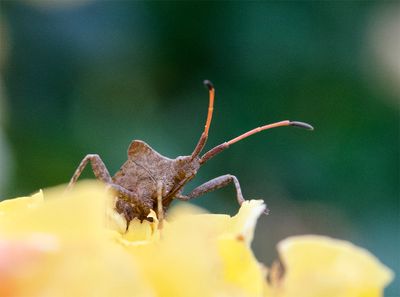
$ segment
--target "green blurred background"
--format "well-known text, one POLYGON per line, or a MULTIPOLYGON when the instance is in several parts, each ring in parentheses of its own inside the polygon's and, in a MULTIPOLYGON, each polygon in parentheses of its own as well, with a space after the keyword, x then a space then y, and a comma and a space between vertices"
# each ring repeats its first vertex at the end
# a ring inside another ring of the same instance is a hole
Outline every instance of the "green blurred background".
MULTIPOLYGON (((211 79, 216 87, 215 111, 207 149, 259 125, 285 119, 308 121, 316 127, 313 133, 292 128, 281 128, 259 134, 235 145, 205 165, 186 191, 218 175, 230 173, 239 177, 245 198, 264 198, 272 213, 260 219, 254 246, 257 257, 268 265, 276 257, 275 246, 278 241, 292 234, 323 234, 351 241, 368 249, 399 274, 399 109, 400 87, 400 5, 393 3, 334 2, 330 3, 260 2, 195 3, 107 1, 1 1, 0 26, 0 197, 4 198, 29 194, 41 188, 66 183, 85 154, 98 153, 112 173, 126 160, 126 149, 132 139, 142 139, 164 155, 172 157, 191 153, 203 129, 209 96, 202 85, 203 79, 211 79)), ((235 213, 237 207, 233 185, 193 201, 213 212, 235 213)), ((394 282, 387 291, 387 296, 398 296, 399 286, 394 282)), ((93 178, 88 169, 84 177, 93 178)))

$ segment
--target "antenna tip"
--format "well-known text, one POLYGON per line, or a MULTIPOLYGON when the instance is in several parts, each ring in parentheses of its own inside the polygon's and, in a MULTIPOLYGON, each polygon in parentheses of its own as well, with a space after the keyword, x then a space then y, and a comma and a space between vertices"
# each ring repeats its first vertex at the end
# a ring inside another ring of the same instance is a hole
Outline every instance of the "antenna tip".
POLYGON ((314 130, 313 126, 312 126, 309 124, 302 122, 294 121, 290 121, 289 125, 292 126, 293 126, 309 130, 314 130))
POLYGON ((204 80, 203 83, 205 87, 206 87, 211 91, 213 88, 214 90, 214 87, 211 81, 207 80, 204 80))

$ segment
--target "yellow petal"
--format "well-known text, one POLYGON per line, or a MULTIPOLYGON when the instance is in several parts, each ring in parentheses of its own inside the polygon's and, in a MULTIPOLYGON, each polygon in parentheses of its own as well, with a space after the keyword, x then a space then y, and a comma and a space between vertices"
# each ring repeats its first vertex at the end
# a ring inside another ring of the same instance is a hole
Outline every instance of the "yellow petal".
POLYGON ((64 193, 64 187, 50 189, 45 192, 46 198, 45 203, 41 202, 42 198, 40 193, 30 198, 23 198, 6 201, 7 214, 12 214, 11 216, 7 215, 1 217, 0 233, 12 235, 15 237, 19 235, 24 236, 24 234, 41 233, 58 234, 62 239, 73 238, 79 239, 83 236, 98 236, 102 231, 104 222, 105 204, 107 196, 104 186, 94 183, 82 183, 71 191, 64 193), (12 207, 11 211, 9 208, 10 204, 12 207))
POLYGON ((31 195, 33 196, 19 197, 21 198, 8 199, 0 202, 0 220, 2 218, 1 217, 10 216, 14 213, 26 209, 33 209, 39 206, 44 200, 43 196, 43 192, 41 189, 38 193, 31 195))
POLYGON ((197 207, 190 206, 186 205, 177 207, 175 210, 171 210, 173 215, 169 216, 169 222, 175 224, 175 229, 179 226, 193 226, 193 229, 198 229, 207 232, 208 236, 215 238, 219 236, 223 236, 230 235, 236 238, 242 238, 249 246, 252 241, 257 220, 266 207, 262 200, 246 200, 241 206, 238 212, 235 216, 231 217, 229 215, 217 214, 212 214, 206 213, 197 207))
POLYGON ((263 200, 248 200, 243 202, 241 206, 237 215, 232 218, 231 228, 231 232, 239 236, 243 236, 245 241, 249 246, 252 241, 254 234, 256 223, 258 219, 263 213, 266 208, 263 200))
POLYGON ((265 282, 265 273, 255 258, 247 242, 253 236, 254 226, 257 218, 264 209, 263 203, 259 201, 252 201, 244 204, 236 216, 205 214, 203 210, 188 204, 177 207, 168 214, 168 222, 164 222, 164 226, 160 233, 160 239, 140 244, 134 242, 126 247, 138 263, 142 270, 141 274, 146 276, 159 296, 180 296, 184 297, 197 296, 262 296, 265 282))
POLYGON ((241 240, 233 238, 221 238, 218 242, 219 251, 222 259, 224 282, 226 282, 227 286, 231 285, 230 292, 230 296, 262 296, 265 282, 265 274, 261 265, 258 263, 253 254, 246 244, 241 240))
POLYGON ((151 221, 145 220, 141 221, 136 218, 131 221, 127 232, 124 232, 122 236, 123 239, 132 243, 133 244, 140 244, 159 239, 160 233, 158 228, 159 222, 155 213, 152 209, 150 213, 147 217, 153 220, 151 221))
POLYGON ((285 273, 281 284, 280 284, 277 296, 317 297, 321 296, 328 297, 374 297, 383 296, 383 289, 390 282, 393 277, 392 272, 386 267, 374 256, 366 250, 356 246, 346 241, 333 239, 322 236, 301 236, 291 237, 283 241, 278 244, 278 250, 285 269, 285 273))
MULTIPOLYGON (((80 183, 69 193, 64 193, 64 187, 44 191, 47 199, 33 208, 25 206, 30 199, 23 199, 7 202, 6 214, 0 218, 0 232, 2 241, 8 243, 4 246, 14 246, 13 250, 21 250, 24 259, 23 263, 10 259, 15 265, 0 266, 0 295, 17 296, 132 296, 133 292, 139 296, 154 296, 153 291, 142 276, 132 256, 120 245, 110 238, 104 228, 105 220, 105 203, 109 198, 104 186, 96 183, 80 183)), ((9 248, 6 256, 15 257, 9 248)))

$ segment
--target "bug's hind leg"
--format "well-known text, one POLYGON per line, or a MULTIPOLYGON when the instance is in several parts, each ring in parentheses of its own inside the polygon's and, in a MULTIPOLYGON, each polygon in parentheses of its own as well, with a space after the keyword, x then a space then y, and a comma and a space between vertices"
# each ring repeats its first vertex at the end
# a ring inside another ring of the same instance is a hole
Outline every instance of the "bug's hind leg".
POLYGON ((73 175, 68 185, 68 189, 70 189, 77 181, 82 172, 86 166, 88 162, 90 162, 92 167, 93 172, 97 179, 98 179, 108 184, 112 184, 112 180, 110 175, 105 165, 98 154, 89 154, 85 156, 85 157, 81 162, 80 164, 73 175))

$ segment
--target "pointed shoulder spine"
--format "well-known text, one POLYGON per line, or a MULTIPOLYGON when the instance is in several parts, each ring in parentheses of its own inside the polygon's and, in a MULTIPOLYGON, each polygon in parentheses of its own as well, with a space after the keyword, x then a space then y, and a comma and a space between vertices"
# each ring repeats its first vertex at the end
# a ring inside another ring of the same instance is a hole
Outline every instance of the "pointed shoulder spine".
POLYGON ((139 140, 133 140, 129 146, 128 151, 127 150, 128 157, 132 157, 136 155, 143 154, 152 150, 148 144, 143 141, 139 140))

